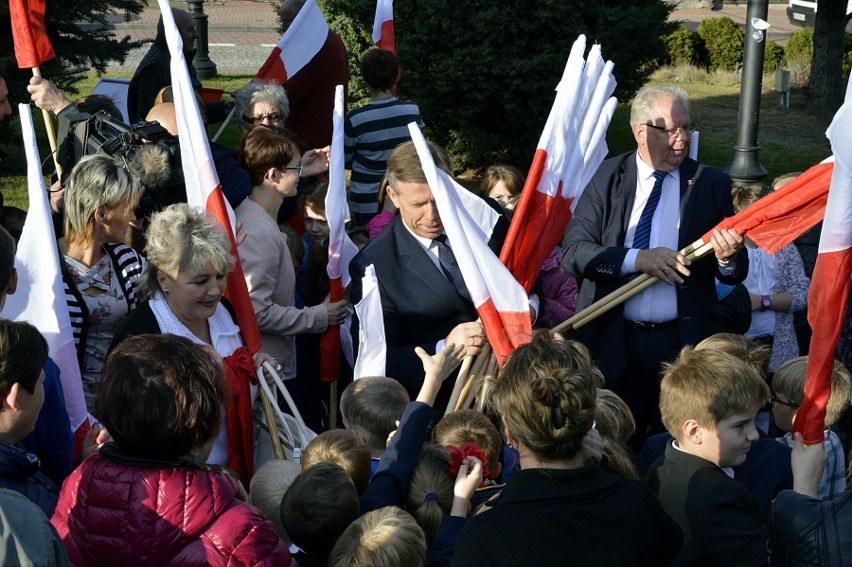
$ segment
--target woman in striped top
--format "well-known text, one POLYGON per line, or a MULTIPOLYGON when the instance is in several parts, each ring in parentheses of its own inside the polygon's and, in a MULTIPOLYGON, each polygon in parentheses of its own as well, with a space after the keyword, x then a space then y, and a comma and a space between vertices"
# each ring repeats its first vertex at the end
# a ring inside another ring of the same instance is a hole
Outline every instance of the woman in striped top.
POLYGON ((63 260, 63 281, 84 387, 84 392, 89 410, 93 409, 96 385, 114 333, 120 323, 137 305, 136 282, 145 264, 145 258, 124 243, 130 224, 136 218, 134 213, 144 190, 138 180, 138 176, 125 159, 99 154, 83 157, 73 169, 69 179, 65 197, 65 215, 64 232, 67 245, 63 260))

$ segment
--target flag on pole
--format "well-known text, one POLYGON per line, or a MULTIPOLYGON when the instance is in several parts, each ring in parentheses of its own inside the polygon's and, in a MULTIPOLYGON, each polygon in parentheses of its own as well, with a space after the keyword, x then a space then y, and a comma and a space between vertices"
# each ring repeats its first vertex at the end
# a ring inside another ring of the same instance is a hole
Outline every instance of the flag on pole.
POLYGON ((363 293, 361 301, 354 306, 360 323, 359 332, 359 349, 354 370, 354 380, 366 376, 385 376, 386 368, 386 346, 385 333, 380 291, 374 265, 369 264, 362 279, 363 293))
POLYGON ((19 68, 34 68, 45 62, 55 58, 55 54, 46 32, 45 18, 46 0, 9 0, 9 6, 15 55, 19 68))
POLYGON ((372 39, 377 47, 395 53, 393 6, 393 0, 377 0, 376 9, 372 33, 372 39))
POLYGON ((732 229, 745 236, 769 254, 774 254, 823 219, 826 209, 826 204, 835 166, 833 161, 827 161, 813 166, 781 188, 770 193, 735 215, 724 220, 702 237, 702 242, 709 243, 714 230, 732 229))
POLYGON ((82 440, 90 426, 83 390, 79 365, 65 296, 60 267, 60 257, 53 234, 52 221, 33 124, 30 105, 20 104, 19 109, 28 169, 27 171, 29 208, 16 253, 15 264, 18 276, 18 285, 16 293, 8 297, 2 314, 4 318, 28 322, 35 326, 45 338, 48 344, 50 356, 60 369, 62 386, 71 428, 78 442, 82 440))
POLYGON ((613 62, 603 62, 599 44, 591 47, 587 60, 583 59, 586 43, 586 37, 581 35, 574 43, 561 80, 556 89, 557 94, 543 131, 507 236, 500 258, 527 292, 531 289, 543 264, 563 237, 573 209, 580 195, 607 153, 605 135, 617 103, 613 95, 616 83, 612 75, 613 62))
POLYGON ((526 293, 513 276, 488 247, 488 240, 499 215, 484 202, 459 185, 447 174, 436 167, 425 139, 417 124, 412 122, 408 128, 420 159, 421 165, 435 201, 449 243, 499 364, 518 346, 531 340, 532 334, 528 300, 526 293))
POLYGON ((801 433, 806 444, 820 443, 824 440, 825 412, 831 390, 831 377, 834 365, 834 354, 842 328, 848 297, 852 272, 852 143, 848 138, 852 123, 852 78, 849 79, 844 103, 835 116, 827 131, 835 158, 818 253, 809 291, 808 320, 813 330, 806 373, 804 399, 797 413, 793 429, 801 433))
POLYGON ((255 78, 270 82, 276 82, 283 85, 289 78, 297 74, 304 66, 308 64, 324 45, 329 35, 329 28, 325 19, 314 0, 307 0, 270 55, 258 72, 255 78))
MULTIPOLYGON (((344 131, 344 89, 342 85, 338 85, 335 90, 335 102, 333 116, 333 131, 329 175, 329 188, 325 198, 326 216, 329 227, 329 255, 327 269, 330 286, 330 301, 335 302, 343 299, 343 292, 350 282, 348 267, 358 250, 346 232, 346 224, 351 220, 346 195, 343 139, 344 131)), ((337 380, 339 370, 340 338, 340 326, 327 328, 321 339, 320 379, 329 383, 337 380)))
POLYGON ((251 357, 259 352, 261 344, 260 334, 238 253, 234 235, 235 217, 234 212, 223 196, 196 99, 189 76, 180 38, 168 0, 158 0, 171 56, 171 75, 184 178, 189 205, 204 208, 223 225, 231 244, 231 254, 235 259, 235 266, 227 275, 226 295, 232 305, 246 347, 224 357, 228 376, 228 385, 233 397, 231 402, 226 405, 226 420, 228 431, 228 466, 239 475, 245 485, 249 482, 253 473, 254 449, 251 393, 249 383, 257 383, 251 357))

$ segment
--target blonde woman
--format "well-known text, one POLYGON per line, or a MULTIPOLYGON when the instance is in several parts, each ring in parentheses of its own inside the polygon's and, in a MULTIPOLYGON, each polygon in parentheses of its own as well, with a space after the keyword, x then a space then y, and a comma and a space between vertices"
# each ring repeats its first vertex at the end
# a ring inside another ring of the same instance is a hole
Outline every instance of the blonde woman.
POLYGON ((137 304, 137 281, 145 266, 145 258, 124 243, 130 225, 136 218, 134 213, 143 192, 136 173, 124 158, 97 154, 82 158, 71 172, 65 196, 65 211, 64 232, 67 248, 63 260, 63 281, 83 382, 85 398, 90 412, 93 407, 95 390, 106 355, 116 329, 137 304))

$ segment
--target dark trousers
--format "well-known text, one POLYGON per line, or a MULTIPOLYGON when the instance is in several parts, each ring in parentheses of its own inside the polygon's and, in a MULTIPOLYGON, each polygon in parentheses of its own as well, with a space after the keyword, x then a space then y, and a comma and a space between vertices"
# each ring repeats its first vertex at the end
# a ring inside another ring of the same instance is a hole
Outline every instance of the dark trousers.
POLYGON ((633 413, 636 424, 636 431, 627 444, 638 455, 646 438, 651 435, 664 431, 661 420, 659 408, 659 401, 661 374, 661 363, 675 359, 681 347, 681 342, 678 325, 656 331, 641 332, 627 326, 625 328, 625 338, 627 354, 627 364, 625 370, 618 379, 610 382, 606 385, 623 399, 633 413))

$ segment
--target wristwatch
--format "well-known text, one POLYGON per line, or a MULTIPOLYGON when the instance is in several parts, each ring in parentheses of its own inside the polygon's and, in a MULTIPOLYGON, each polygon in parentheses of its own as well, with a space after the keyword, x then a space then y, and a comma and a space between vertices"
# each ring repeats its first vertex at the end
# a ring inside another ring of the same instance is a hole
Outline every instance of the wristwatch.
POLYGON ((761 298, 761 307, 760 312, 764 312, 770 309, 772 305, 771 296, 767 295, 762 295, 761 298))

